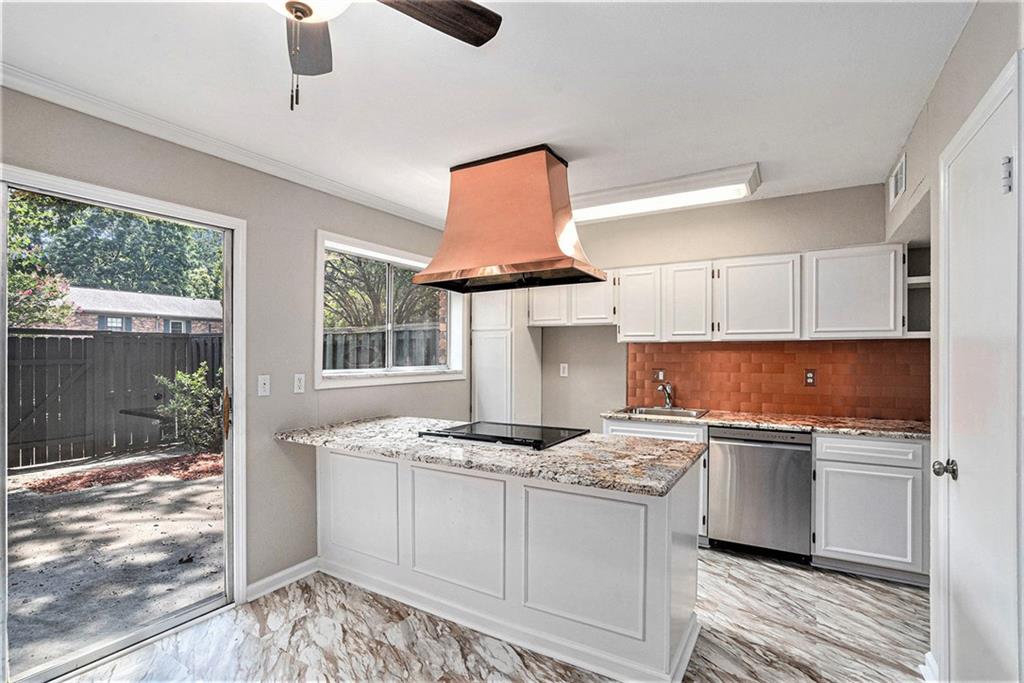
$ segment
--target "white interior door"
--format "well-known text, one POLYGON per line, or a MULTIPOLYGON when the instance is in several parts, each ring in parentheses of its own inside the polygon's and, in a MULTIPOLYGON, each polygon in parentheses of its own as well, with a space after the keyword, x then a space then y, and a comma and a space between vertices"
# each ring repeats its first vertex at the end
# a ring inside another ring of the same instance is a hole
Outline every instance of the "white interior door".
POLYGON ((936 483, 938 535, 933 586, 933 651, 941 678, 951 680, 1020 680, 1019 656, 1017 499, 1020 415, 1019 393, 1019 239, 1016 188, 1009 192, 1002 184, 1003 158, 1017 155, 1017 117, 1016 70, 1008 67, 942 156, 940 251, 940 390, 937 458, 956 460, 960 476, 954 481, 948 473, 936 483))

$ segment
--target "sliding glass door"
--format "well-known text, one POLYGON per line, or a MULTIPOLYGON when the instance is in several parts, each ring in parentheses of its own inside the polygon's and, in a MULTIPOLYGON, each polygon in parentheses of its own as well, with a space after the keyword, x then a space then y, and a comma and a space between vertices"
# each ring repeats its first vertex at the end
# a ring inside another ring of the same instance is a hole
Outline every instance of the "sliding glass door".
POLYGON ((231 464, 228 419, 231 359, 231 231, 18 187, 7 187, 6 518, 7 624, 9 673, 13 680, 49 679, 232 601, 231 464))

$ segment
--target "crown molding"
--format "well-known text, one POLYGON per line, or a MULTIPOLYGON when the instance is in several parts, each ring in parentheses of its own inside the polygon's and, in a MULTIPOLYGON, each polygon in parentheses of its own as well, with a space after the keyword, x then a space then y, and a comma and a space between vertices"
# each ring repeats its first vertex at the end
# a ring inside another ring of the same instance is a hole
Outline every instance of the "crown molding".
POLYGON ((443 221, 414 209, 235 145, 71 87, 14 66, 0 62, 0 86, 60 105, 106 121, 201 152, 377 210, 439 230, 443 229, 443 221))

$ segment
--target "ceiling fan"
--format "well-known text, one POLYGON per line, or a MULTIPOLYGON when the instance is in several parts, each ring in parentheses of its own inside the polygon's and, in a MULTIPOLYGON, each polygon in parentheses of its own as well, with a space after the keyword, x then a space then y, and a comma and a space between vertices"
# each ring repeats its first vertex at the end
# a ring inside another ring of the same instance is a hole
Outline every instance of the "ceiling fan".
MULTIPOLYGON (((353 0, 270 0, 268 4, 286 17, 287 42, 292 74, 290 105, 292 111, 299 103, 298 76, 314 76, 332 72, 333 62, 328 22, 346 10, 353 0)), ((476 47, 482 46, 495 36, 502 20, 500 15, 470 0, 377 0, 382 3, 436 30, 476 47)))

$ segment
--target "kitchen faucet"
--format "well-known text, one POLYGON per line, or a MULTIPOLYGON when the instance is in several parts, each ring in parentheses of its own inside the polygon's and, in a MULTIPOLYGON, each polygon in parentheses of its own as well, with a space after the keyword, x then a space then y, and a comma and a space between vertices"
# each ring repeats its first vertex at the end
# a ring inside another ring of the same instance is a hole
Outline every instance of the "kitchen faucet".
POLYGON ((664 408, 669 409, 673 407, 673 392, 672 383, 663 380, 657 387, 657 391, 664 393, 664 408))

